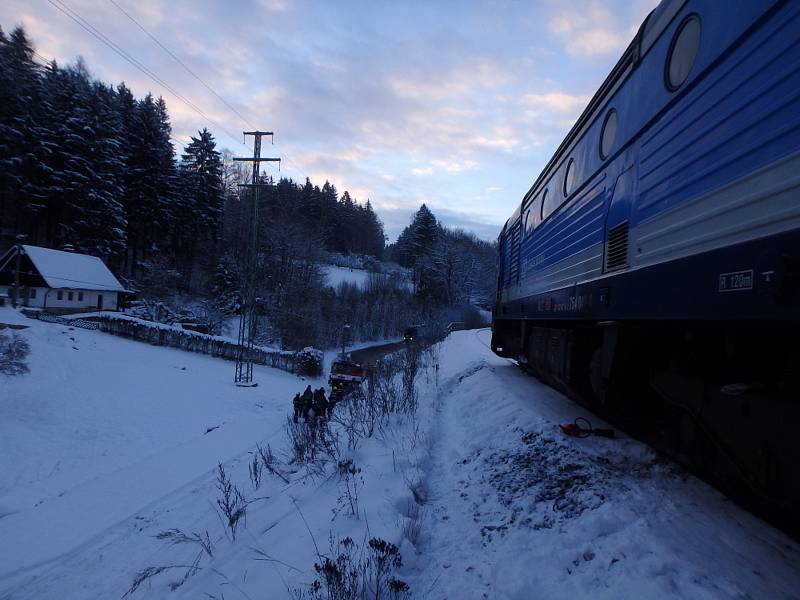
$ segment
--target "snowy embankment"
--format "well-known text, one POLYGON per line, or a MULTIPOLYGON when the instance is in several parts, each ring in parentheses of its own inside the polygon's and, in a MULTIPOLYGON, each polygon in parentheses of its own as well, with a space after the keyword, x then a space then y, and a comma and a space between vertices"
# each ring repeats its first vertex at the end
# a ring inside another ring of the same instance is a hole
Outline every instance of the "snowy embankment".
MULTIPOLYGON (((367 436, 350 444, 343 433, 329 458, 307 466, 289 464, 290 446, 283 429, 291 395, 307 383, 285 373, 256 367, 260 388, 233 388, 229 362, 31 321, 31 374, 2 381, 0 440, 0 505, 8 515, 0 519, 0 598, 120 598, 145 567, 164 568, 129 596, 133 598, 289 598, 319 577, 312 566, 331 551, 329 541, 350 536, 360 546, 373 536, 398 544, 404 563, 394 574, 409 584, 413 598, 614 598, 685 597, 696 598, 795 598, 800 585, 798 544, 727 501, 724 497, 629 439, 563 438, 556 425, 588 413, 489 352, 487 330, 456 332, 425 358, 416 376, 417 413, 391 416, 367 436), (219 514, 215 472, 219 460, 250 502, 234 541, 219 514), (264 471, 260 485, 252 485, 247 473, 257 444, 274 452, 278 475, 264 471), (191 543, 171 545, 155 536, 174 528, 209 537, 210 553, 191 543)), ((343 418, 345 404, 335 410, 343 418)))
MULTIPOLYGON (((607 426, 585 410, 488 351, 489 331, 483 331, 483 349, 476 347, 472 331, 452 335, 449 348, 456 350, 456 339, 484 358, 442 388, 438 425, 428 472, 431 518, 422 571, 410 581, 416 590, 427 590, 427 598, 796 598, 800 597, 800 544, 734 505, 721 494, 618 431, 617 439, 564 437, 558 426, 581 416, 591 419, 595 426, 607 426)), ((457 371, 463 367, 443 365, 443 372, 457 371)), ((449 359, 463 363, 456 354, 449 359)))

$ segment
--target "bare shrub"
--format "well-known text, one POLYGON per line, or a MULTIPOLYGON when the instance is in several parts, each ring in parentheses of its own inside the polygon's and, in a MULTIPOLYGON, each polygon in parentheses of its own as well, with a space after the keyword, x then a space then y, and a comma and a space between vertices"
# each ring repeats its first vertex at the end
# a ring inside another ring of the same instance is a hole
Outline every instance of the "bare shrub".
POLYGON ((252 459, 248 465, 248 468, 251 484, 254 490, 258 490, 261 484, 264 465, 258 453, 253 453, 252 459))
POLYGON ((157 539, 166 541, 171 545, 189 544, 198 545, 201 549, 209 558, 213 558, 213 550, 214 548, 207 531, 202 535, 195 532, 186 533, 179 529, 175 528, 163 531, 156 535, 157 539))
POLYGON ((237 486, 231 482, 230 476, 226 472, 222 463, 218 463, 217 488, 220 495, 217 500, 217 504, 220 509, 227 520, 226 524, 230 531, 232 539, 235 541, 239 522, 246 516, 247 502, 244 496, 237 486))
POLYGON ((319 562, 313 565, 318 578, 305 590, 293 590, 294 600, 398 600, 409 598, 409 585, 395 576, 396 570, 402 566, 402 558, 397 546, 379 538, 371 538, 366 546, 359 546, 349 536, 339 541, 330 536, 330 556, 319 556, 319 562))
POLYGON ((290 482, 280 469, 278 460, 274 455, 269 444, 264 448, 258 445, 256 447, 258 455, 264 468, 272 474, 278 477, 286 483, 290 482))
POLYGON ((427 368, 428 360, 424 359, 420 350, 414 348, 399 355, 390 355, 377 362, 369 371, 367 379, 360 387, 356 388, 337 404, 331 420, 338 430, 346 434, 348 450, 354 450, 361 439, 372 437, 379 431, 382 436, 391 432, 396 422, 394 415, 416 415, 418 397, 415 383, 423 368, 427 368))
MULTIPOLYGON (((308 468, 312 474, 323 474, 328 462, 340 463, 345 441, 349 452, 355 451, 362 439, 372 437, 378 432, 382 437, 391 434, 399 420, 396 415, 415 418, 418 403, 416 381, 427 363, 418 349, 411 349, 402 355, 385 357, 370 370, 366 381, 337 402, 329 418, 320 417, 295 421, 288 416, 284 427, 289 443, 289 462, 308 468)), ((357 510, 350 510, 351 514, 357 514, 357 510)))
POLYGON ((429 493, 427 484, 425 480, 421 479, 412 482, 406 479, 406 484, 413 497, 415 503, 422 505, 427 503, 429 493))
POLYGON ((394 571, 402 566, 402 558, 397 546, 378 538, 372 538, 369 542, 369 550, 367 569, 367 587, 369 588, 370 596, 376 599, 383 598, 396 598, 401 597, 409 592, 409 586, 393 576, 394 571))
POLYGON ((339 461, 337 465, 338 472, 343 488, 338 500, 338 506, 334 511, 334 517, 339 515, 343 510, 347 510, 347 515, 358 518, 359 514, 359 487, 363 485, 363 477, 361 477, 361 469, 357 467, 352 459, 339 461))
POLYGON ((0 373, 6 375, 12 376, 24 374, 30 372, 26 360, 30 351, 30 347, 26 339, 15 332, 7 332, 4 330, 0 332, 0 373))
POLYGON ((422 538, 422 533, 428 512, 425 506, 421 505, 415 500, 408 499, 403 515, 405 518, 402 529, 403 535, 407 539, 418 549, 422 538))
POLYGON ((157 539, 164 541, 171 546, 186 544, 199 546, 200 550, 192 562, 188 564, 180 564, 164 565, 156 567, 152 566, 143 569, 136 574, 131 585, 122 598, 128 597, 134 593, 145 583, 162 573, 178 569, 185 570, 181 578, 168 584, 169 590, 174 591, 180 587, 190 578, 202 569, 200 563, 204 554, 213 559, 213 545, 207 531, 202 535, 195 532, 186 533, 179 529, 174 528, 163 531, 156 535, 157 539))
POLYGON ((285 430, 289 443, 291 462, 297 465, 305 465, 313 461, 316 457, 318 450, 316 437, 317 437, 316 427, 302 419, 295 423, 291 418, 287 417, 285 426, 285 430))
POLYGON ((420 360, 421 352, 417 347, 413 346, 406 349, 400 361, 400 366, 402 385, 402 403, 399 408, 401 412, 410 413, 415 413, 417 408, 418 399, 415 382, 420 368, 420 360))
POLYGON ((179 564, 173 565, 165 565, 157 567, 150 566, 143 569, 136 574, 131 585, 122 597, 123 599, 135 593, 144 583, 148 583, 151 579, 164 572, 179 569, 185 569, 186 571, 181 579, 169 584, 170 591, 173 591, 177 589, 201 569, 197 563, 186 565, 179 564))
POLYGON ((194 321, 203 329, 208 333, 212 335, 221 335, 228 315, 217 307, 213 302, 203 301, 196 306, 193 311, 194 321))
POLYGON ((290 462, 300 466, 305 466, 310 476, 319 476, 323 475, 329 462, 337 463, 341 456, 341 445, 338 431, 330 427, 330 425, 325 419, 317 418, 295 422, 289 416, 284 427, 289 441, 290 462))
POLYGON ((373 369, 367 383, 367 399, 372 409, 376 414, 376 418, 382 418, 387 415, 398 412, 402 401, 402 393, 396 376, 399 366, 398 358, 390 355, 377 363, 373 369))
POLYGON ((372 437, 374 433, 377 419, 377 414, 374 403, 370 402, 368 397, 363 387, 359 387, 349 394, 344 402, 337 403, 331 418, 331 423, 344 432, 347 438, 347 448, 352 451, 356 449, 359 441, 364 438, 372 437))

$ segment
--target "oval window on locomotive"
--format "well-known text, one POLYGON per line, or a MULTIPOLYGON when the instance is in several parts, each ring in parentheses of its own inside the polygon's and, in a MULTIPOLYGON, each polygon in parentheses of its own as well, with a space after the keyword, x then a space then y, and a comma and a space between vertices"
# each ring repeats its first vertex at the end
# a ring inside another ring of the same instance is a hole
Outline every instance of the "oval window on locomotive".
POLYGON ((524 237, 526 238, 532 234, 535 225, 534 220, 534 215, 532 209, 529 207, 524 214, 523 229, 524 237))
POLYGON ((603 161, 610 155, 615 140, 617 129, 617 113, 615 109, 610 109, 607 114, 604 121, 601 134, 600 147, 600 156, 603 161))
POLYGON ((575 163, 574 159, 570 159, 566 171, 564 181, 564 196, 567 197, 571 193, 574 186, 575 180, 575 163))
POLYGON ((549 194, 549 190, 544 191, 542 198, 541 218, 543 222, 560 204, 559 198, 557 194, 549 194))
POLYGON ((686 81, 693 65, 700 45, 701 29, 700 18, 694 14, 686 18, 677 30, 670 44, 665 67, 666 85, 670 91, 675 91, 686 81))

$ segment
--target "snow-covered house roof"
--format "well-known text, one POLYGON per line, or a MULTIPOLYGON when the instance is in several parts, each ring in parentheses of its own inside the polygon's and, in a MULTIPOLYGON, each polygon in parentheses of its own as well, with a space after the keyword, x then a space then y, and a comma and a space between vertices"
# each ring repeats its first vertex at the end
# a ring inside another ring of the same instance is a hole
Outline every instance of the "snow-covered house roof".
POLYGON ((30 259, 49 287, 124 292, 125 289, 100 258, 88 255, 28 245, 22 245, 23 251, 30 259))

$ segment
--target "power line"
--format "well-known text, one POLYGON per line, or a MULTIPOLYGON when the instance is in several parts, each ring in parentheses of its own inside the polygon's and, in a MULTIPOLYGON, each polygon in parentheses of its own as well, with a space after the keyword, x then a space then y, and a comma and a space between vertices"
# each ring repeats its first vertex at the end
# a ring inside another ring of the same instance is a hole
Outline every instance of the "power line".
MULTIPOLYGON (((151 33, 129 13, 125 10, 114 0, 108 0, 119 10, 156 44, 200 83, 238 117, 249 126, 255 129, 256 128, 248 118, 242 114, 233 106, 229 103, 210 86, 197 74, 177 56, 164 45, 156 36, 151 33)), ((276 147, 283 158, 294 167, 295 170, 304 178, 310 179, 303 171, 287 154, 276 147)))
MULTIPOLYGON (((156 83, 162 86, 203 118, 216 126, 231 139, 247 147, 245 143, 216 121, 203 112, 199 107, 181 94, 149 68, 111 40, 62 0, 48 0, 48 2, 113 51, 156 83)), ((113 0, 108 0, 116 7, 177 62, 218 98, 228 108, 246 123, 250 124, 249 120, 220 96, 182 61, 113 0)), ((303 179, 311 179, 287 154, 276 147, 279 153, 288 164, 292 166, 303 179)), ((47 60, 37 54, 42 59, 47 60)), ((184 146, 184 142, 179 142, 184 146)))
MULTIPOLYGON (((115 0, 108 0, 140 29, 144 33, 165 52, 179 64, 191 75, 196 79, 210 92, 224 104, 230 110, 249 126, 255 129, 255 127, 248 118, 243 115, 212 88, 197 74, 177 56, 164 45, 156 36, 151 33, 129 13, 122 8, 115 0)), ((287 154, 276 147, 279 153, 297 172, 301 177, 311 179, 304 172, 287 154)))
POLYGON ((178 92, 142 63, 116 44, 67 5, 61 0, 48 0, 49 3, 76 23, 82 28, 155 82, 163 87, 205 119, 216 126, 232 139, 245 146, 244 142, 238 142, 238 136, 235 136, 219 123, 207 115, 198 107, 178 92))
POLYGON ((170 137, 170 140, 175 143, 180 145, 183 149, 184 148, 191 142, 185 142, 179 139, 174 137, 170 137))
POLYGON ((108 0, 119 10, 140 29, 162 49, 180 65, 228 108, 240 118, 244 122, 249 126, 255 129, 254 125, 234 107, 230 104, 212 88, 199 76, 142 25, 131 15, 126 11, 114 0, 108 0))
POLYGON ((32 50, 33 54, 43 63, 43 66, 49 66, 51 62, 51 59, 47 59, 47 58, 40 54, 35 50, 32 50))

